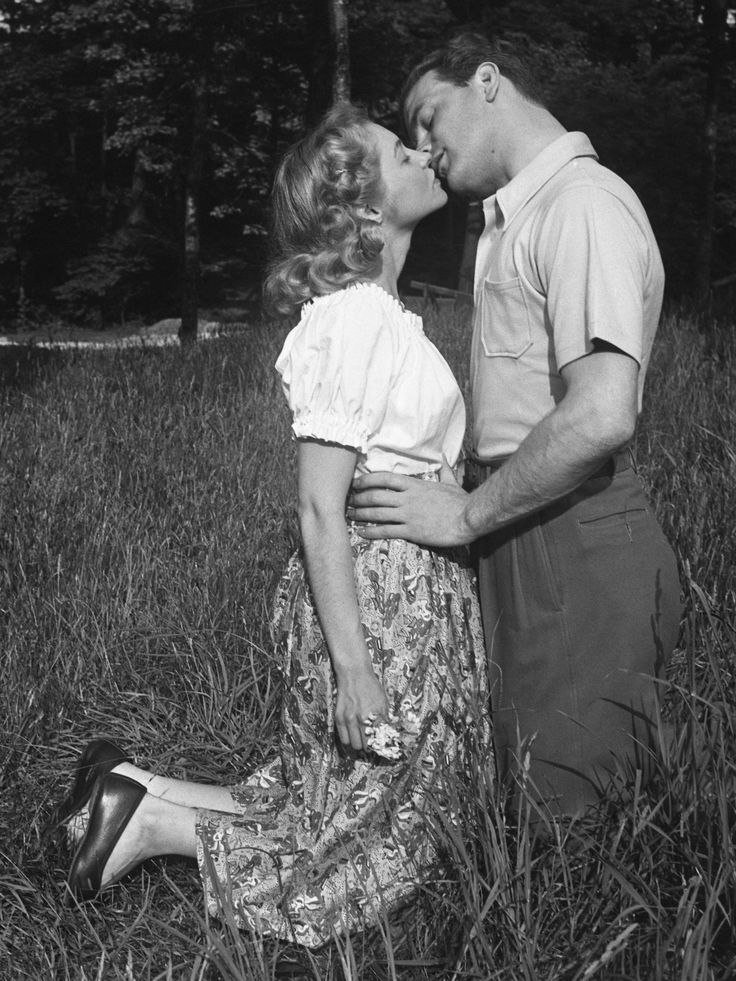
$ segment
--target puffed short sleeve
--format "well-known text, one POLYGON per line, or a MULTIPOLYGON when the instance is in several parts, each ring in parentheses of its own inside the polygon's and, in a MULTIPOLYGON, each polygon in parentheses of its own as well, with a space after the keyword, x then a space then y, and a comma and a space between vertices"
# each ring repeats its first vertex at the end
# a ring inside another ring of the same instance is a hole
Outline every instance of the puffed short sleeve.
POLYGON ((293 418, 292 429, 296 438, 313 438, 348 446, 365 453, 372 436, 379 430, 385 416, 398 352, 395 333, 378 298, 368 291, 347 290, 316 300, 309 304, 299 324, 288 336, 276 365, 293 418))

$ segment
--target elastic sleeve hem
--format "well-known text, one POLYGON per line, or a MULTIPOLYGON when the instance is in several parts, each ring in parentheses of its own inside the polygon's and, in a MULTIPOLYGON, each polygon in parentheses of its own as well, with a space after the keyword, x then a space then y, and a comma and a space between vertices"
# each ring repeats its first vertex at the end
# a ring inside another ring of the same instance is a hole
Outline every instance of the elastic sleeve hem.
POLYGON ((369 435, 367 428, 356 425, 349 421, 313 413, 306 413, 294 418, 291 431, 296 439, 312 438, 348 447, 364 453, 367 447, 369 435))

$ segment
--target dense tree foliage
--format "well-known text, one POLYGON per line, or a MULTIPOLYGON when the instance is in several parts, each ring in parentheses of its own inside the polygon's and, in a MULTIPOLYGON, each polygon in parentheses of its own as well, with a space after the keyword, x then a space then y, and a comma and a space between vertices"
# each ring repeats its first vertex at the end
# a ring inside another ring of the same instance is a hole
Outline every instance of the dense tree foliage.
MULTIPOLYGON (((334 47, 330 37, 330 0, 0 0, 0 228, 0 315, 6 324, 37 319, 51 311, 79 322, 105 324, 136 316, 173 315, 182 308, 256 292, 267 247, 268 188, 274 165, 283 148, 322 112, 332 98, 334 47)), ((672 292, 693 292, 736 271, 736 24, 724 0, 462 0, 341 0, 348 13, 351 93, 385 124, 396 126, 396 93, 413 60, 468 22, 528 44, 553 110, 567 127, 586 130, 604 162, 628 179, 644 200, 663 248, 672 292)), ((466 206, 456 203, 421 228, 407 275, 456 286, 466 206)))

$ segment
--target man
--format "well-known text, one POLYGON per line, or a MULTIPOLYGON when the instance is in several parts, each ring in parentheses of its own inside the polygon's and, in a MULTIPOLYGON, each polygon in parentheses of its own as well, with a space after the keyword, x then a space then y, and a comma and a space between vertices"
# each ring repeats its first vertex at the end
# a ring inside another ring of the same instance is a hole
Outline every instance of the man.
POLYGON ((543 105, 527 68, 504 44, 463 34, 416 66, 404 89, 404 116, 418 148, 427 149, 435 170, 455 193, 484 199, 485 227, 478 246, 471 367, 475 490, 468 494, 445 473, 440 484, 389 474, 366 475, 355 481, 350 516, 365 523, 365 538, 400 537, 430 545, 476 544, 484 625, 494 684, 493 715, 501 773, 525 772, 528 792, 558 814, 577 814, 598 798, 614 771, 645 767, 648 740, 656 713, 657 681, 676 642, 679 619, 679 586, 674 556, 647 504, 627 447, 634 433, 650 351, 661 308, 664 278, 660 255, 644 210, 631 188, 600 164, 585 135, 567 131, 543 105))

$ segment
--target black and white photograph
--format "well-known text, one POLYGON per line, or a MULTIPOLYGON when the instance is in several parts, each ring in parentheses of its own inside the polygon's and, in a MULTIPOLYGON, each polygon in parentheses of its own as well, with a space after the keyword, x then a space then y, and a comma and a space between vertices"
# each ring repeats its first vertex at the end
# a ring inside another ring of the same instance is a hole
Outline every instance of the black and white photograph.
POLYGON ((736 7, 718 0, 0 0, 0 981, 731 981, 736 975, 736 7))

